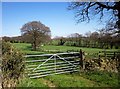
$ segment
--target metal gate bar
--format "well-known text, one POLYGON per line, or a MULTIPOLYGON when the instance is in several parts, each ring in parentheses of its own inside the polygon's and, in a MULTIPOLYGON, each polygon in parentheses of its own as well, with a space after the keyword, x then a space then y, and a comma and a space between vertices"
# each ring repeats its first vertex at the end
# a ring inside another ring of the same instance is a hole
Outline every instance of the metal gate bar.
POLYGON ((26 55, 25 57, 29 58, 34 57, 39 57, 37 58, 42 57, 50 57, 47 59, 32 60, 28 61, 27 59, 26 63, 29 63, 27 67, 28 75, 30 78, 37 78, 47 76, 49 75, 60 74, 64 73, 73 72, 79 71, 79 65, 78 67, 79 63, 79 60, 72 60, 70 59, 75 59, 79 58, 79 53, 77 52, 72 52, 68 53, 62 53, 50 54, 34 55, 26 55), (61 57, 61 55, 72 55, 72 57, 61 57), (51 63, 48 62, 51 60, 53 60, 53 62, 51 63), (29 64, 31 63, 40 63, 38 64, 29 64), (63 62, 57 62, 57 60, 61 61, 63 62))

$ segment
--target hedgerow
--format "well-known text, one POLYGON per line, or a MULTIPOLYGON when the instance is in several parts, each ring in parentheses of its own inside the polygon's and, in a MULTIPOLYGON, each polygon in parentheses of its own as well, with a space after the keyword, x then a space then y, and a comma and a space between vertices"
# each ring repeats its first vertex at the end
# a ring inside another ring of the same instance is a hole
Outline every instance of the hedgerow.
POLYGON ((24 74, 24 70, 25 66, 24 57, 22 53, 14 48, 10 43, 6 42, 2 42, 2 64, 1 68, 2 72, 2 86, 3 88, 8 87, 16 87, 16 85, 19 81, 19 80, 22 76, 24 74))

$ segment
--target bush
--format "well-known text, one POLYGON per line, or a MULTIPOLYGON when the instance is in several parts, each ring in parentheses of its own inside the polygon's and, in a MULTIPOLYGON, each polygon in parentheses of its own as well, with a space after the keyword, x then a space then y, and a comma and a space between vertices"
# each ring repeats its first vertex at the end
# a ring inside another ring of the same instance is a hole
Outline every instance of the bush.
POLYGON ((25 61, 24 63, 24 58, 22 53, 14 48, 11 44, 6 42, 2 42, 2 85, 3 89, 5 87, 15 87, 17 83, 18 83, 20 78, 22 75, 24 71, 25 66, 24 65, 25 61))

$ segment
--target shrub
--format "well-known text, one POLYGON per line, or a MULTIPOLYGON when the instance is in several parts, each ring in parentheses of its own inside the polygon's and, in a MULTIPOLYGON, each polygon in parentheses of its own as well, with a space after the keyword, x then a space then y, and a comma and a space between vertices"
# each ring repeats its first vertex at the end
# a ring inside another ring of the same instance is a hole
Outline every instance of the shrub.
POLYGON ((24 63, 24 58, 22 53, 14 48, 10 43, 6 42, 2 42, 2 85, 3 89, 5 87, 15 87, 17 83, 18 83, 20 78, 23 74, 25 66, 24 65, 25 61, 24 63))

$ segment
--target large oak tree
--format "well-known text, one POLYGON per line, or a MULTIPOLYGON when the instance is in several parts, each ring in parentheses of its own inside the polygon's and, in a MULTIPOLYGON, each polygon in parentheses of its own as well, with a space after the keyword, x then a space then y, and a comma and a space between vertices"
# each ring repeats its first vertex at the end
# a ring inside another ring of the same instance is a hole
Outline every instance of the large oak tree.
POLYGON ((49 39, 50 39, 51 33, 50 28, 41 23, 42 22, 36 21, 31 21, 33 22, 29 22, 25 24, 22 26, 21 31, 23 37, 25 41, 30 42, 32 45, 33 50, 36 50, 42 42, 44 42, 49 39))

